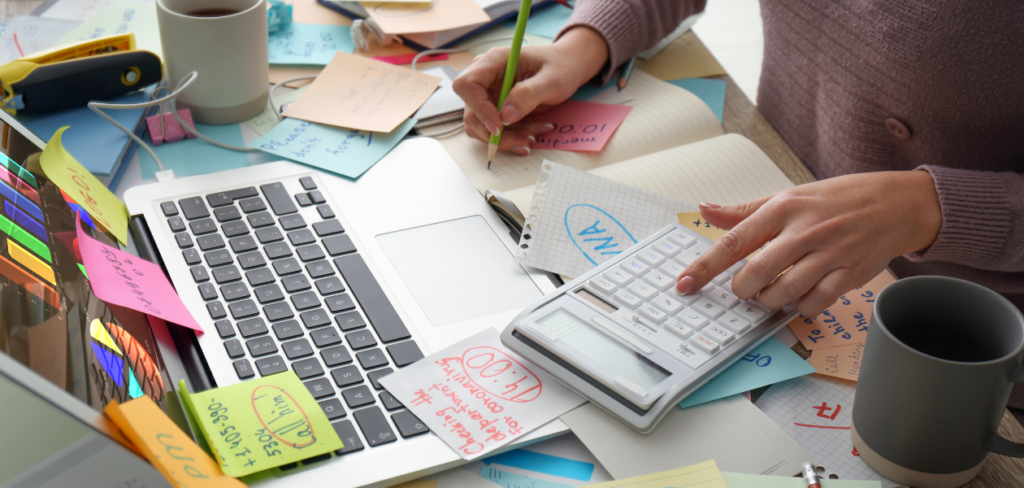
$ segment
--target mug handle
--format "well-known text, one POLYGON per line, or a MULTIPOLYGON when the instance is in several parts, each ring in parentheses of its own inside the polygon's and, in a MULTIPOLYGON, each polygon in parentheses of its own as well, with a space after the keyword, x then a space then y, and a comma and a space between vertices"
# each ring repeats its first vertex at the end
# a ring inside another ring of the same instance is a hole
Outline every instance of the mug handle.
MULTIPOLYGON (((985 444, 985 449, 991 452, 1008 456, 1021 458, 1024 457, 1024 444, 1012 442, 996 434, 985 444)), ((1010 380, 1016 383, 1024 383, 1024 365, 1013 374, 1010 380)))

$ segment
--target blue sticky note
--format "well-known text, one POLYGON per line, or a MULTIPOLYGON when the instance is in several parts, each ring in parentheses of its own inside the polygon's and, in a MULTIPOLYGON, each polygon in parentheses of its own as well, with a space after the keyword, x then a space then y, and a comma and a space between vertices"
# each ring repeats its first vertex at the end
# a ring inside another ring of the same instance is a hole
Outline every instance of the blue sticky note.
POLYGON ((520 449, 516 449, 481 460, 485 465, 496 464, 582 481, 590 481, 594 470, 594 464, 520 449))
POLYGON ((333 58, 338 51, 353 53, 354 49, 349 26, 292 23, 281 28, 276 32, 269 34, 269 61, 271 65, 313 65, 324 66, 333 58))
POLYGON ((606 90, 616 86, 618 78, 613 75, 605 85, 601 86, 596 86, 588 83, 578 88, 574 95, 568 99, 570 100, 579 101, 587 101, 591 99, 606 90))
MULTIPOLYGON (((174 170, 176 177, 204 174, 248 166, 250 162, 248 153, 229 150, 216 146, 198 138, 188 139, 153 146, 148 136, 146 142, 149 143, 166 168, 174 170)), ((238 147, 245 147, 240 124, 213 125, 195 124, 196 131, 219 142, 238 147)), ((143 179, 153 179, 158 168, 150 155, 141 147, 138 151, 143 179)))
POLYGON ((484 466, 480 472, 480 476, 487 480, 505 488, 574 488, 570 485, 562 484, 540 479, 520 475, 484 466))
POLYGON ((759 346, 682 401, 679 406, 684 408, 701 404, 741 393, 761 387, 816 372, 814 368, 775 338, 771 337, 759 346))
POLYGON ((726 81, 698 78, 689 78, 691 79, 671 80, 667 82, 685 89, 697 96, 708 105, 721 123, 723 116, 727 85, 726 81))
MULTIPOLYGON (((563 5, 556 3, 552 3, 551 5, 540 7, 534 10, 529 18, 526 28, 527 33, 539 36, 553 39, 567 22, 573 10, 563 5)), ((516 19, 514 18, 504 23, 504 27, 514 30, 516 23, 516 19)), ((570 4, 575 5, 575 1, 569 1, 570 4)))
POLYGON ((369 132, 355 129, 346 129, 318 124, 292 118, 287 118, 262 137, 249 145, 260 150, 351 178, 357 178, 385 156, 411 129, 417 121, 409 118, 390 133, 369 132))

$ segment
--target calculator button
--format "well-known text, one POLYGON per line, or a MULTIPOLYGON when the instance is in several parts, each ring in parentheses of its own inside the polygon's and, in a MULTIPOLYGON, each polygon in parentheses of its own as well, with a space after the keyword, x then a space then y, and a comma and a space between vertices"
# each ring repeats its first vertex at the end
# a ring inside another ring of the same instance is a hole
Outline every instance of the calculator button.
POLYGON ((654 300, 650 302, 663 311, 668 314, 674 314, 678 311, 683 308, 683 304, 677 300, 666 294, 662 294, 654 300))
POLYGON ((720 344, 728 344, 736 337, 734 333, 718 323, 712 323, 701 332, 717 340, 720 344))
POLYGON ((653 267, 659 266, 667 260, 663 255, 649 247, 638 252, 636 255, 640 260, 653 267))
POLYGON ((684 249, 688 248, 698 241, 694 236, 693 236, 682 230, 673 232, 668 235, 668 239, 684 249))
POLYGON ((737 273, 745 266, 746 262, 745 261, 741 261, 734 264, 730 267, 727 270, 727 272, 733 275, 737 273))
POLYGON ((730 291, 721 287, 719 287, 706 296, 715 302, 727 309, 729 309, 736 305, 740 300, 737 296, 730 291))
POLYGON ((711 292, 715 290, 716 287, 714 283, 710 282, 703 287, 699 290, 699 294, 702 296, 708 296, 711 292))
POLYGON ((724 307, 706 298, 702 298, 691 305, 691 309, 696 310, 710 318, 714 319, 726 311, 724 307))
POLYGON ((757 322, 767 315, 765 311, 748 301, 744 301, 732 310, 737 315, 753 323, 757 322))
POLYGON ((616 285, 607 279, 599 277, 599 278, 590 279, 589 283, 590 287, 595 289, 597 291, 606 294, 611 294, 617 289, 616 285))
POLYGON ((688 295, 680 294, 674 286, 668 293, 674 298, 682 303, 687 305, 691 305, 699 299, 702 298, 701 295, 697 294, 688 295))
POLYGON ((620 267, 631 275, 637 277, 639 277, 646 273, 650 268, 649 266, 638 259, 634 257, 625 259, 620 265, 620 267))
POLYGON ((613 295, 616 300, 626 305, 631 308, 634 308, 638 306, 642 303, 641 299, 626 290, 620 290, 613 295))
POLYGON ((741 334, 751 329, 752 325, 749 321, 744 319, 733 312, 727 312, 717 320, 717 321, 737 334, 741 334))
POLYGON ((684 265, 688 266, 711 247, 705 243, 701 242, 684 251, 678 255, 675 259, 684 265))
POLYGON ((713 339, 707 336, 703 333, 698 333, 690 339, 690 344, 694 345, 697 348, 708 354, 713 354, 718 351, 720 345, 713 339))
POLYGON ((731 275, 727 272, 724 272, 716 277, 711 281, 717 285, 722 285, 727 282, 731 279, 731 275))
POLYGON ((668 331, 678 336, 683 339, 688 339, 694 333, 693 329, 685 325, 677 320, 670 320, 663 325, 668 331))
POLYGON ((673 278, 673 279, 677 278, 682 274, 686 267, 672 260, 669 260, 660 268, 663 273, 673 278))
POLYGON ((704 325, 708 323, 708 319, 704 316, 690 309, 685 309, 679 316, 683 323, 684 323, 695 330, 700 330, 704 325))
POLYGON ((607 279, 617 285, 622 286, 632 280, 632 276, 624 271, 618 268, 610 268, 602 275, 607 279))
POLYGON ((652 247, 662 254, 668 257, 672 257, 679 253, 683 249, 666 237, 655 242, 652 247))
POLYGON ((650 304, 647 304, 640 308, 639 313, 648 319, 652 321, 657 324, 662 322, 667 318, 666 314, 656 307, 650 304))
POLYGON ((650 298, 655 295, 660 291, 652 285, 643 281, 637 281, 626 287, 629 291, 645 300, 650 298))
POLYGON ((655 286, 659 290, 663 291, 674 285, 675 281, 674 277, 667 275, 660 271, 655 271, 644 276, 644 281, 655 286))

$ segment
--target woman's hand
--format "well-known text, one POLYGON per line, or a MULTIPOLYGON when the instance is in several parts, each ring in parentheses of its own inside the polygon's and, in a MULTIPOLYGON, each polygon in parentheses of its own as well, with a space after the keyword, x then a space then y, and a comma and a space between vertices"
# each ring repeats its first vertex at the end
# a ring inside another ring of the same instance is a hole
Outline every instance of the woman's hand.
POLYGON ((524 124, 515 124, 535 110, 544 110, 560 103, 572 96, 578 88, 596 75, 607 62, 609 49, 602 36, 588 27, 578 26, 568 31, 553 44, 545 46, 527 46, 522 48, 517 66, 516 83, 510 92, 500 113, 496 107, 502 86, 509 56, 510 48, 494 48, 476 59, 454 82, 453 89, 467 103, 464 117, 466 134, 483 142, 488 142, 489 136, 498 134, 501 123, 508 126, 503 134, 499 149, 513 152, 520 155, 529 155, 534 136, 554 130, 554 126, 541 121, 524 124))
POLYGON ((732 280, 733 292, 742 299, 755 298, 768 309, 777 310, 794 301, 803 317, 814 317, 830 306, 845 292, 863 285, 883 270, 894 257, 927 249, 938 236, 942 220, 938 198, 931 176, 925 170, 849 175, 795 187, 764 198, 733 207, 701 204, 701 214, 707 222, 730 231, 686 269, 677 280, 677 290, 683 294, 695 292, 733 264, 771 240, 769 245, 752 259, 732 280))

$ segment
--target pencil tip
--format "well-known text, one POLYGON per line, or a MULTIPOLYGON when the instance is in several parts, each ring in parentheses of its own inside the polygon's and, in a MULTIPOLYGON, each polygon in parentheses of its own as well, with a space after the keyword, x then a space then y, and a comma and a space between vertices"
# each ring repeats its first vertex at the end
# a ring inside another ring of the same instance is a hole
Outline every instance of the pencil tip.
POLYGON ((498 146, 495 144, 489 144, 488 147, 488 170, 490 167, 491 163, 495 156, 498 150, 498 146))

